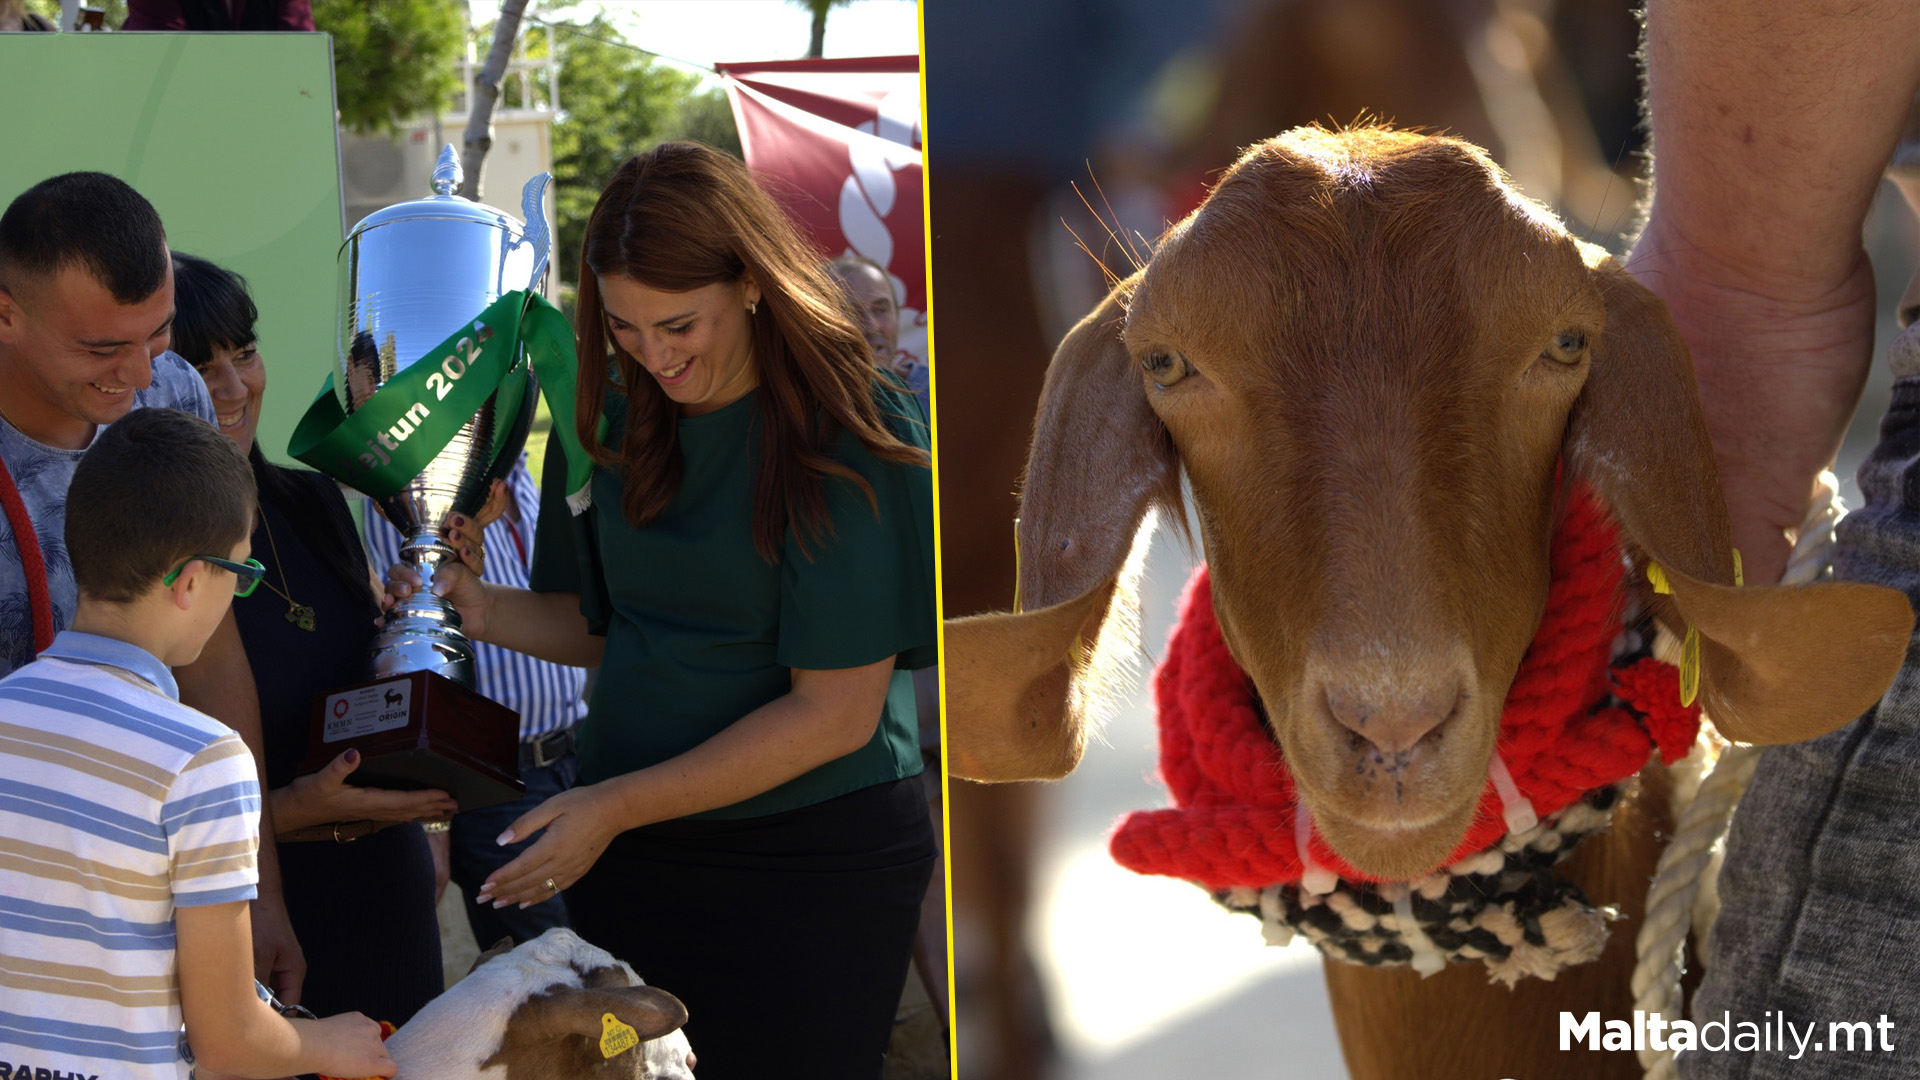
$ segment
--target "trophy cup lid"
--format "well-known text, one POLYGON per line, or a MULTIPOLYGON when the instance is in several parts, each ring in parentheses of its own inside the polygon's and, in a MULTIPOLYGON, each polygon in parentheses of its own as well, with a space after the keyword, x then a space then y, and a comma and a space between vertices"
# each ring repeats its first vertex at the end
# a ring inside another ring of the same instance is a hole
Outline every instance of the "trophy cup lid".
POLYGON ((432 194, 383 208, 361 220, 348 234, 348 241, 369 230, 396 222, 427 219, 472 221, 504 229, 516 237, 522 235, 525 226, 516 218, 492 207, 461 197, 457 192, 464 174, 454 147, 449 143, 441 151, 431 178, 432 194))

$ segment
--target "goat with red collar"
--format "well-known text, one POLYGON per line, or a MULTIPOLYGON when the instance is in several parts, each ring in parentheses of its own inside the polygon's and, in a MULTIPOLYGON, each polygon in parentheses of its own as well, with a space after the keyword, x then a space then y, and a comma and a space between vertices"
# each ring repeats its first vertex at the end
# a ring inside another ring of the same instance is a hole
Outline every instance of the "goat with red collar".
MULTIPOLYGON (((1914 620, 1899 592, 1858 585, 1742 589, 1686 350, 1657 299, 1511 187, 1482 151, 1456 140, 1387 131, 1302 128, 1255 146, 1060 345, 1043 390, 1019 520, 1021 613, 953 621, 946 630, 948 745, 956 774, 989 781, 1061 776, 1079 761, 1102 664, 1127 622, 1144 523, 1155 507, 1179 515, 1181 475, 1190 483, 1210 581, 1194 590, 1177 662, 1209 666, 1216 691, 1162 728, 1162 769, 1174 795, 1173 817, 1138 819, 1116 835, 1116 854, 1137 868, 1189 877, 1277 928, 1319 928, 1322 947, 1373 966, 1327 965, 1334 1014, 1353 1076, 1638 1075, 1630 1053, 1574 1061, 1557 1050, 1558 1012, 1629 1017, 1633 931, 1666 827, 1665 774, 1639 768, 1690 743, 1695 699, 1728 738, 1768 744, 1806 739, 1844 724, 1881 695, 1900 664, 1914 620), (1449 878, 1505 869, 1472 860, 1533 842, 1552 856, 1519 866, 1553 895, 1504 914, 1448 909, 1449 878), (1674 636, 1677 672, 1643 655, 1655 624, 1674 636), (1513 990, 1446 958, 1482 960, 1501 980, 1559 976, 1513 990), (1540 725, 1517 723, 1539 695, 1564 699, 1540 725), (1612 827, 1552 868, 1565 843, 1611 819, 1612 827), (1547 606, 1571 590, 1580 626, 1542 634, 1570 617, 1547 606), (1611 931, 1587 914, 1611 903, 1624 914, 1611 931), (1584 550, 1584 571, 1558 564, 1584 550), (1206 710, 1240 709, 1231 725, 1206 710)), ((1162 709, 1187 691, 1162 681, 1162 709)))

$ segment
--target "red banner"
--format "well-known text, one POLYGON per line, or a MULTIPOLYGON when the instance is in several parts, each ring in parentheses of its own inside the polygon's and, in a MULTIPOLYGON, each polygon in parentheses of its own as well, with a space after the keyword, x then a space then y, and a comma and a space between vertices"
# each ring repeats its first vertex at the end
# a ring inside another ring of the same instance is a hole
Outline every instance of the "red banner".
POLYGON ((921 91, 918 56, 719 64, 749 167, 777 181, 769 186, 813 240, 831 255, 851 252, 872 260, 889 273, 900 309, 899 349, 923 367, 927 356, 925 256, 920 118, 921 91))

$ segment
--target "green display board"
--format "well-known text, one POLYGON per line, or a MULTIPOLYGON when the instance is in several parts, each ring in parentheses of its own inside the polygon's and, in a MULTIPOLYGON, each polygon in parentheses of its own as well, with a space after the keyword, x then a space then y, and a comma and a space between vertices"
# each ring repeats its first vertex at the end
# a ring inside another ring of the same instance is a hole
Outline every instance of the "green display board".
POLYGON ((173 248, 209 259, 246 276, 259 309, 258 338, 269 377, 258 438, 268 455, 285 462, 289 433, 335 360, 335 261, 343 236, 330 38, 323 33, 96 33, 0 35, 0 166, 0 208, 42 178, 73 170, 98 170, 123 178, 156 205, 173 248))

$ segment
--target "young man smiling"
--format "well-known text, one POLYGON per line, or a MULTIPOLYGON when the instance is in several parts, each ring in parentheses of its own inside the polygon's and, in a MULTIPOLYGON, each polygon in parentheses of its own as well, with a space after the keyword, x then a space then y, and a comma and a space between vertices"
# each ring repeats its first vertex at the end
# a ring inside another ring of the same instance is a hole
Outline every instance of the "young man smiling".
MULTIPOLYGON (((0 216, 0 466, 0 675, 24 665, 73 622, 77 593, 63 538, 67 488, 82 454, 102 429, 139 407, 173 407, 216 423, 205 385, 189 364, 167 350, 174 307, 171 262, 160 217, 149 202, 127 184, 103 173, 77 172, 49 178, 19 195, 0 216)), ((258 760, 264 759, 253 681, 230 613, 214 633, 199 661, 178 673, 182 690, 198 707, 236 729, 258 760)), ((270 843, 261 850, 261 896, 253 912, 256 964, 263 982, 296 1001, 305 966, 279 897, 278 870, 270 843)))

